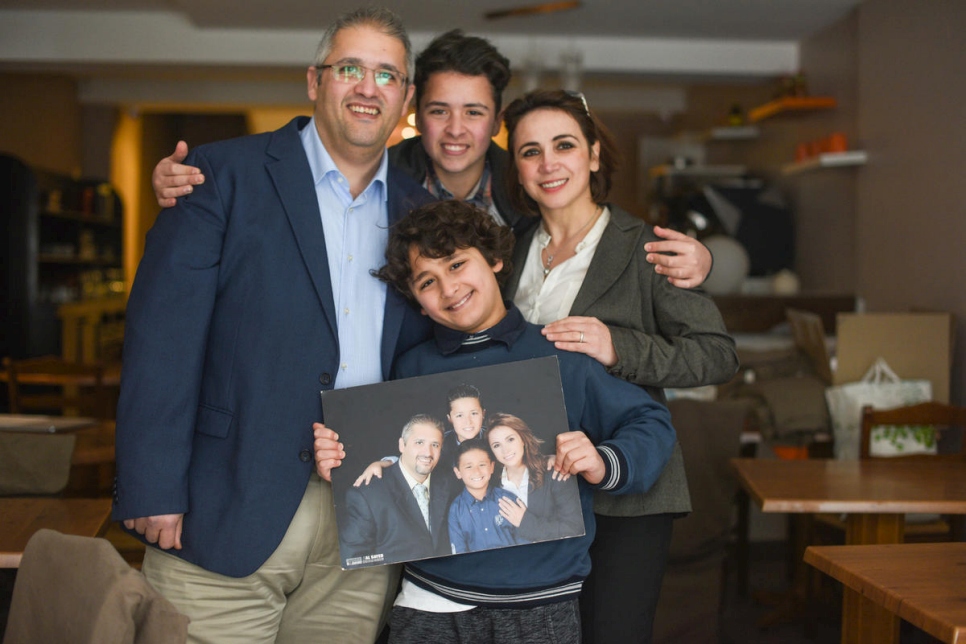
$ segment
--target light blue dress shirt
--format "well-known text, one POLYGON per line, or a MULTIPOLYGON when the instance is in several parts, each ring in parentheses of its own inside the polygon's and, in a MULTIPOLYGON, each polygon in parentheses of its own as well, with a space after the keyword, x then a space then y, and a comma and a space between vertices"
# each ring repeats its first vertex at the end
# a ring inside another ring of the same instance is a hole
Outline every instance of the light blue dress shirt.
POLYGON ((334 304, 338 319, 337 323, 340 355, 340 364, 334 387, 338 389, 383 381, 380 351, 386 298, 386 286, 369 272, 385 264, 385 249, 388 241, 387 176, 388 160, 384 153, 375 177, 362 193, 353 200, 349 190, 349 182, 339 170, 319 139, 314 118, 300 132, 314 181, 325 238, 334 304))

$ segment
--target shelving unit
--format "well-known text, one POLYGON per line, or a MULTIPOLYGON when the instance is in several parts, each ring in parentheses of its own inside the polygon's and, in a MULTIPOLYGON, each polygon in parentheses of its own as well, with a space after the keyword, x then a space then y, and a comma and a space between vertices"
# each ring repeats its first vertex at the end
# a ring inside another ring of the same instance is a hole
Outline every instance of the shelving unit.
POLYGON ((852 151, 833 153, 824 153, 804 161, 787 164, 782 167, 782 174, 787 175, 793 175, 825 168, 855 166, 862 165, 867 162, 867 153, 864 151, 857 150, 852 151))
POLYGON ((836 99, 829 97, 784 97, 769 102, 749 111, 748 119, 752 124, 781 114, 803 112, 835 108, 837 104, 836 99))
POLYGON ((61 326, 57 310, 64 304, 93 301, 123 294, 122 211, 120 199, 109 184, 98 180, 75 180, 66 176, 30 168, 15 157, 0 155, 0 201, 3 219, 0 223, 8 241, 4 248, 0 280, 3 308, 0 323, 3 333, 0 354, 18 357, 61 353, 61 326))
POLYGON ((668 164, 651 167, 650 172, 651 178, 664 177, 740 177, 747 173, 747 168, 743 165, 697 165, 678 167, 668 164))
POLYGON ((760 135, 760 130, 757 126, 751 125, 745 125, 743 126, 725 126, 712 128, 706 135, 706 139, 710 141, 730 141, 753 140, 757 139, 760 135))

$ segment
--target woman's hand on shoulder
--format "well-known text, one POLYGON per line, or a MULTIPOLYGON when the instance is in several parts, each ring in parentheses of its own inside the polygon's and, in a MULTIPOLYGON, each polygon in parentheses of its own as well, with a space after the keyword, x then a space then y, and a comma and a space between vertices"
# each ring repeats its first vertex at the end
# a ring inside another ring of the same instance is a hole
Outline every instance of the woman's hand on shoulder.
POLYGON ((701 285, 706 279, 712 268, 712 257, 710 251, 698 240, 671 229, 655 226, 654 233, 664 241, 645 243, 644 250, 648 253, 645 260, 654 265, 656 273, 667 276, 669 283, 681 288, 693 288, 701 285))
POLYGON ((569 316, 546 325, 541 331, 546 338, 555 344, 556 348, 567 351, 583 353, 595 359, 606 367, 613 367, 617 362, 617 356, 609 328, 596 317, 569 316))
POLYGON ((200 185, 206 179, 197 167, 185 165, 181 163, 187 157, 188 149, 187 144, 183 141, 179 141, 173 154, 161 160, 155 167, 152 174, 152 184, 158 204, 165 209, 176 205, 177 198, 192 193, 194 185, 200 185))

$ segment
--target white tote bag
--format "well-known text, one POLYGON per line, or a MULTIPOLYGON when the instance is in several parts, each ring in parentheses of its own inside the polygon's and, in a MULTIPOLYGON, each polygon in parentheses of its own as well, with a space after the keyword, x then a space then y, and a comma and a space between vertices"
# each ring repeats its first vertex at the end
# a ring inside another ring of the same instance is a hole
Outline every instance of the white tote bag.
MULTIPOLYGON (((866 404, 880 410, 926 402, 932 399, 931 384, 929 380, 901 380, 883 359, 879 357, 860 381, 828 387, 825 393, 833 429, 835 457, 840 460, 854 460, 858 458, 861 429, 861 410, 866 404)), ((923 453, 936 454, 936 445, 933 427, 882 426, 873 428, 870 449, 871 455, 884 456, 923 453)))

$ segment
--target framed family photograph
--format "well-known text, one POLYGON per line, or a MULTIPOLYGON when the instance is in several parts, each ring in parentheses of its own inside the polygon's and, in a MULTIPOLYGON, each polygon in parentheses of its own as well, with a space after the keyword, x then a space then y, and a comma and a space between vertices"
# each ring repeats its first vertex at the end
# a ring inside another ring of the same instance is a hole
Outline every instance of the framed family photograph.
POLYGON ((576 476, 561 480, 551 469, 558 434, 569 431, 557 358, 549 357, 322 392, 325 425, 338 432, 347 456, 332 475, 342 566, 347 569, 403 562, 585 535, 576 476))

